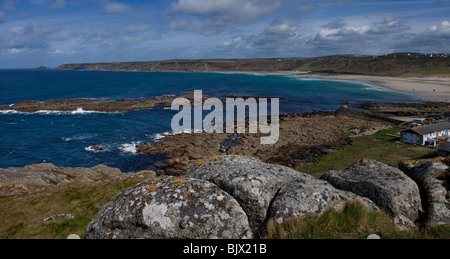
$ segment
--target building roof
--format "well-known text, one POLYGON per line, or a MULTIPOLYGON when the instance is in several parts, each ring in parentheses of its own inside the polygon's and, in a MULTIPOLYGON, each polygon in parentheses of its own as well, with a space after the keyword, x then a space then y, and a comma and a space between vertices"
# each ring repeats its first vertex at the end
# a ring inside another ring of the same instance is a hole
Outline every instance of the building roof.
POLYGON ((437 149, 440 151, 442 151, 449 152, 450 154, 450 143, 445 143, 438 145, 437 149))
POLYGON ((410 129, 408 130, 412 130, 415 132, 419 133, 420 135, 424 135, 441 131, 446 130, 450 130, 450 122, 446 122, 444 123, 440 123, 426 126, 418 127, 410 129))

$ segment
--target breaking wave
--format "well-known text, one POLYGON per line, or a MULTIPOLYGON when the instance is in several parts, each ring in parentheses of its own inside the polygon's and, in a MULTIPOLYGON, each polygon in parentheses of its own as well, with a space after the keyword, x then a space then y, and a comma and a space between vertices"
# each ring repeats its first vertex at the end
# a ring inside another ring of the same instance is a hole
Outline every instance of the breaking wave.
POLYGON ((61 111, 45 110, 41 110, 34 112, 21 112, 14 110, 0 110, 0 114, 19 114, 28 115, 32 114, 43 115, 79 115, 100 114, 112 114, 121 113, 119 112, 103 112, 95 111, 85 110, 82 108, 78 108, 77 110, 71 111, 61 111))

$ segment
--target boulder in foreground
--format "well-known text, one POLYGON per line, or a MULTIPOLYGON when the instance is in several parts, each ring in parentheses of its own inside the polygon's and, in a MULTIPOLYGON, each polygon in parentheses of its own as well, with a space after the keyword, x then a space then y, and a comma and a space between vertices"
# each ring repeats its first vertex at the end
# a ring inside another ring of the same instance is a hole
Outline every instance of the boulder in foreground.
POLYGON ((219 156, 200 164, 187 173, 188 177, 211 181, 227 192, 237 200, 247 214, 255 236, 262 232, 268 220, 274 220, 279 223, 298 217, 303 217, 314 214, 322 214, 333 208, 337 210, 343 209, 348 202, 358 201, 368 208, 377 210, 377 208, 370 200, 360 197, 352 193, 338 190, 326 182, 283 166, 264 163, 254 158, 239 156, 219 156))
POLYGON ((368 198, 391 215, 397 225, 401 229, 416 229, 415 221, 419 218, 419 214, 422 210, 421 200, 418 186, 414 181, 397 168, 394 168, 379 162, 370 160, 363 160, 342 171, 330 171, 321 177, 337 188, 343 190, 350 191, 360 196, 368 198))
POLYGON ((248 239, 252 237, 247 217, 236 200, 213 184, 202 180, 168 177, 162 179, 146 181, 124 191, 103 207, 88 227, 86 234, 86 239, 248 239))
POLYGON ((338 211, 342 211, 348 203, 353 202, 359 203, 369 210, 378 211, 378 207, 370 200, 359 196, 347 191, 338 190, 328 183, 306 175, 304 175, 304 179, 295 182, 283 187, 273 201, 270 210, 270 218, 280 224, 294 218, 304 218, 311 215, 322 215, 329 211, 332 208, 338 211))
POLYGON ((425 161, 421 164, 420 162, 416 164, 413 162, 404 162, 400 164, 400 169, 417 182, 423 191, 424 195, 427 200, 426 203, 428 206, 428 217, 425 223, 430 226, 450 224, 450 196, 448 179, 444 177, 449 172, 449 167, 442 163, 433 161, 425 161))

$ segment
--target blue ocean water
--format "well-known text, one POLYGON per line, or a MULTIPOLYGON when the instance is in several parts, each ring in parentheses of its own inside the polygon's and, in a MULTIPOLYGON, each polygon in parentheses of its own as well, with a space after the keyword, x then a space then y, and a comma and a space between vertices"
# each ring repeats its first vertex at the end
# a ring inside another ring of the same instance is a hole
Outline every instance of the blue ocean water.
MULTIPOLYGON (((106 98, 110 99, 133 98, 147 98, 168 95, 174 95, 199 90, 210 96, 221 98, 232 96, 278 97, 283 98, 279 105, 281 113, 321 111, 333 111, 344 104, 355 105, 362 102, 371 101, 381 103, 422 101, 419 97, 361 83, 345 81, 321 80, 310 77, 252 74, 200 73, 150 73, 128 72, 70 71, 0 70, 0 105, 8 105, 24 100, 34 100, 43 101, 55 99, 88 98, 106 98)), ((69 113, 45 112, 31 114, 0 112, 0 168, 13 167, 20 167, 32 164, 46 162, 59 166, 78 167, 88 167, 103 164, 129 172, 134 172, 145 169, 153 169, 152 165, 156 158, 135 154, 135 146, 140 143, 149 143, 155 141, 171 130, 171 119, 177 112, 163 109, 157 109, 120 113, 100 113, 78 112, 69 113), (102 152, 95 152, 91 147, 95 145, 104 145, 102 152)))

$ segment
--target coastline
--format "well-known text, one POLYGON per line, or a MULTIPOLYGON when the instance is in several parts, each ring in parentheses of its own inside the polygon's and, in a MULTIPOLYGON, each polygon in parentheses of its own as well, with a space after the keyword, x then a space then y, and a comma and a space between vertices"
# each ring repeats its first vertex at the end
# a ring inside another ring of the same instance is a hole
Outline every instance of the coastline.
MULTIPOLYGON (((450 75, 447 77, 440 77, 436 76, 430 77, 399 77, 385 76, 367 75, 345 74, 317 74, 310 71, 286 70, 275 71, 253 70, 230 71, 220 70, 210 70, 208 71, 199 71, 195 73, 209 73, 232 74, 258 74, 262 75, 299 76, 303 76, 320 79, 329 80, 341 80, 358 82, 386 88, 395 91, 406 93, 420 97, 425 101, 442 102, 446 102, 450 103, 450 75)), ((164 71, 145 71, 137 69, 133 70, 98 69, 88 69, 83 71, 104 71, 127 72, 136 72, 153 73, 157 72, 170 73, 194 73, 191 71, 178 70, 164 71)), ((60 70, 72 70, 70 69, 57 69, 60 70)))
POLYGON ((384 87, 392 90, 416 95, 422 97, 425 101, 429 101, 450 102, 450 78, 430 77, 426 78, 410 77, 395 77, 377 76, 355 75, 320 75, 310 74, 306 76, 325 79, 350 80, 348 81, 364 82, 372 85, 384 87))
POLYGON ((366 83, 375 86, 383 87, 391 90, 410 94, 421 97, 426 101, 441 102, 446 102, 450 103, 450 77, 396 77, 382 76, 360 75, 350 75, 342 74, 338 75, 316 74, 312 74, 311 72, 293 71, 211 71, 207 72, 198 72, 201 73, 212 73, 235 74, 254 74, 269 75, 292 76, 303 76, 320 79, 329 80, 329 79, 336 80, 355 81, 353 82, 366 83))

